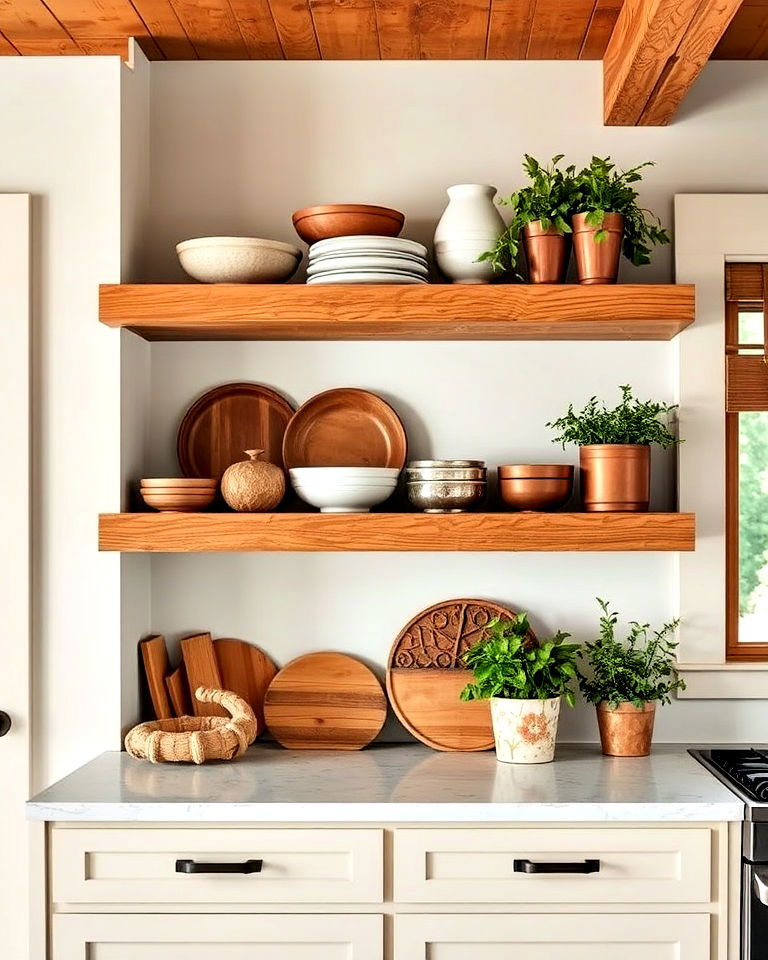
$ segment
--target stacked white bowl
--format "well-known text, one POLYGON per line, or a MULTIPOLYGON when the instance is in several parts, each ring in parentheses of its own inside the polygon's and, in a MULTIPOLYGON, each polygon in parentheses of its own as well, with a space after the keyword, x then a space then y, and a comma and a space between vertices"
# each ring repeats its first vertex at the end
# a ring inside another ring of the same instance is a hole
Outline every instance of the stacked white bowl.
POLYGON ((419 242, 397 237, 369 236, 346 236, 322 240, 315 243, 309 248, 308 284, 420 284, 428 282, 427 249, 419 242))
POLYGON ((302 467, 289 470, 292 486, 301 499, 325 513, 349 513, 368 512, 370 508, 383 502, 394 492, 400 471, 396 468, 372 467, 302 467))

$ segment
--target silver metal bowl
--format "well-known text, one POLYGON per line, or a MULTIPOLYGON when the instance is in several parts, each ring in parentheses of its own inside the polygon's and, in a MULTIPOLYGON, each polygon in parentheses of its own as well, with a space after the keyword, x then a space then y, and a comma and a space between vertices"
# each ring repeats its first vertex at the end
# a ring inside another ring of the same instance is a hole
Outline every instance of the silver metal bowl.
POLYGON ((483 501, 487 491, 487 482, 479 480, 453 481, 448 480, 429 480, 425 481, 412 481, 405 483, 410 503, 415 507, 428 513, 455 513, 466 512, 483 501))
POLYGON ((477 480, 487 480, 487 469, 483 467, 407 467, 405 473, 405 479, 409 482, 415 481, 446 480, 458 481, 477 480))
POLYGON ((406 464, 406 469, 417 468, 440 468, 463 467, 468 467, 485 468, 485 461, 481 460, 448 460, 415 460, 411 461, 406 464))

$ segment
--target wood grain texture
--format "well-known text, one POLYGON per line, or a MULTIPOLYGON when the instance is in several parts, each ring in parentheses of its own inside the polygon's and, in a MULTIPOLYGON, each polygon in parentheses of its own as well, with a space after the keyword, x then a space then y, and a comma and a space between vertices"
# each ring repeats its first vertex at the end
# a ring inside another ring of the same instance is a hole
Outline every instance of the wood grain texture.
POLYGON ((99 525, 99 547, 106 551, 185 553, 191 552, 338 551, 530 552, 547 551, 688 551, 695 549, 695 516, 689 513, 471 513, 451 515, 369 513, 340 515, 311 513, 235 514, 136 514, 101 514, 99 525))
POLYGON ((46 6, 75 40, 81 37, 117 37, 140 36, 147 33, 146 27, 130 0, 98 0, 98 4, 91 0, 46 0, 46 6))
POLYGON ((194 691, 201 686, 222 689, 222 681, 210 633, 188 636, 180 641, 180 648, 183 660, 190 693, 191 708, 194 716, 230 716, 219 704, 198 701, 194 691))
POLYGON ((52 55, 56 55, 81 52, 75 41, 46 6, 38 0, 0 0, 0 31, 21 55, 40 55, 34 52, 40 50, 40 44, 48 45, 52 55))
POLYGON ((322 58, 328 60, 350 59, 355 60, 380 59, 380 53, 374 0, 309 0, 315 29, 322 58))
POLYGON ((258 60, 283 59, 283 53, 276 27, 270 8, 269 0, 228 0, 229 4, 246 47, 250 58, 258 60))
POLYGON ((249 59, 248 50, 231 8, 227 0, 172 0, 174 9, 179 20, 197 55, 202 59, 249 59))
POLYGON ((765 59, 768 54, 768 0, 743 0, 743 1, 724 35, 713 52, 712 59, 733 60, 765 59))
POLYGON ((311 60, 320 58, 320 52, 309 3, 309 0, 269 0, 269 4, 284 57, 288 60, 311 60))
POLYGON ((241 696, 253 709, 257 722, 257 737, 265 731, 264 709, 264 699, 267 690, 277 671, 275 664, 258 646, 235 639, 223 638, 214 641, 214 647, 223 686, 241 696))
POLYGON ((143 640, 139 644, 147 684, 154 712, 154 719, 168 719, 175 715, 169 698, 165 680, 169 670, 169 664, 165 638, 160 635, 154 635, 143 640))
POLYGON ((376 677, 369 668, 355 658, 339 653, 324 651, 310 654, 297 658, 280 670, 270 685, 265 698, 264 713, 269 731, 282 746, 291 749, 321 749, 354 750, 363 748, 378 735, 386 718, 387 706, 386 697, 376 677))
POLYGON ((726 360, 726 412, 731 413, 768 410, 768 365, 763 355, 729 355, 726 360))
POLYGON ((18 50, 13 45, 1 32, 0 35, 0 56, 19 56, 20 54, 18 50))
POLYGON ((487 59, 503 59, 522 60, 526 59, 536 4, 536 0, 492 0, 490 14, 487 48, 487 59))
POLYGON ((556 59, 561 60, 578 59, 586 33, 594 5, 594 0, 571 0, 566 5, 559 0, 537 0, 531 30, 531 34, 527 50, 527 60, 556 59))
POLYGON ((105 285, 100 288, 100 321, 112 327, 125 327, 148 340, 400 340, 505 340, 669 340, 694 321, 695 298, 693 285, 622 284, 618 285, 456 285, 390 286, 224 285, 146 284, 142 285, 105 285))
POLYGON ((604 116, 606 125, 662 125, 668 123, 688 89, 695 79, 731 20, 739 4, 739 0, 625 0, 604 55, 604 116))
POLYGON ((164 57, 169 60, 192 60, 197 58, 197 54, 186 33, 173 7, 171 0, 133 0, 133 5, 157 44, 164 57))
POLYGON ((381 59, 481 59, 485 57, 490 11, 490 0, 441 0, 376 0, 375 4, 381 59))
POLYGON ((174 717, 179 717, 191 715, 191 704, 189 692, 189 688, 183 663, 182 663, 166 677, 166 686, 174 717))
POLYGON ((622 6, 623 0, 596 0, 579 54, 579 59, 586 60, 602 60, 622 6))

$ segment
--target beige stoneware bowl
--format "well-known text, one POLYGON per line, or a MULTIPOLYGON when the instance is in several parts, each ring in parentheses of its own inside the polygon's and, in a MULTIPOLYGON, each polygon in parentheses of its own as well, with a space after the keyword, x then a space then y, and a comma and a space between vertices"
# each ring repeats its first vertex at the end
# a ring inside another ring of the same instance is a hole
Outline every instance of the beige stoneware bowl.
POLYGON ((176 249, 182 268, 194 279, 206 283, 278 283, 286 281, 294 274, 302 257, 301 250, 291 244, 265 239, 237 237, 207 237, 187 240, 177 244, 176 249))

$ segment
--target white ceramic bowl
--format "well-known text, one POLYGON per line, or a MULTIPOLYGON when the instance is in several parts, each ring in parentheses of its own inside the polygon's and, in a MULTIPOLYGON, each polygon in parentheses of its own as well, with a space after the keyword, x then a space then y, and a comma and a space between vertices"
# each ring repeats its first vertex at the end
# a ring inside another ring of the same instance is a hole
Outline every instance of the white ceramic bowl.
POLYGON ((196 280, 206 283, 277 283, 287 281, 295 272, 303 254, 294 245, 266 239, 234 237, 207 237, 187 240, 177 244, 176 249, 181 265, 187 274, 196 280))
POLYGON ((396 489, 398 471, 393 471, 395 476, 388 477, 336 478, 320 474, 314 478, 311 474, 316 472, 335 468, 303 468, 310 469, 310 475, 299 478, 295 476, 295 468, 289 471, 293 487, 300 498, 311 505, 319 508, 321 512, 334 513, 347 513, 368 512, 370 508, 384 502, 396 489))
POLYGON ((301 481, 305 480, 328 481, 370 479, 395 479, 399 476, 400 470, 396 468, 374 467, 359 467, 335 466, 333 467, 305 467, 291 468, 290 473, 292 480, 301 481))

